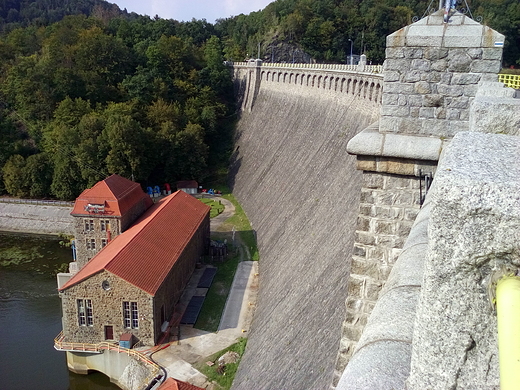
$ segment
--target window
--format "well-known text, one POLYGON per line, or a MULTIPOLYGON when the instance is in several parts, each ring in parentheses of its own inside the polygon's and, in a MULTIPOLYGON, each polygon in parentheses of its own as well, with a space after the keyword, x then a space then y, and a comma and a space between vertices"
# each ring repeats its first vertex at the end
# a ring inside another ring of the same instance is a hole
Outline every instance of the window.
POLYGON ((85 232, 90 232, 94 231, 94 220, 92 219, 85 219, 84 222, 85 226, 84 227, 85 232))
POLYGON ((92 299, 77 299, 78 313, 78 324, 81 326, 93 326, 93 316, 92 299))
POLYGON ((138 311, 137 302, 130 302, 124 301, 123 303, 123 307, 124 327, 127 328, 132 328, 137 329, 138 327, 138 311))
POLYGON ((87 239, 86 240, 86 249, 89 250, 95 250, 96 248, 96 243, 95 239, 89 239, 91 238, 87 239))
POLYGON ((110 230, 110 220, 100 220, 100 225, 101 231, 106 231, 110 230))
POLYGON ((101 248, 105 247, 107 244, 107 239, 101 239, 101 248))

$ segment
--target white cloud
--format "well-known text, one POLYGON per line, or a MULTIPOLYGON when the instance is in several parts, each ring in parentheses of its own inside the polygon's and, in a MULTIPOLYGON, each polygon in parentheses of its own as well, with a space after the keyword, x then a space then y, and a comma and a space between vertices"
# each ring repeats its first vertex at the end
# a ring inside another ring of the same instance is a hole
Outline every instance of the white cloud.
POLYGON ((237 15, 242 13, 247 14, 264 8, 272 0, 153 0, 149 1, 139 0, 112 0, 122 9, 126 8, 128 12, 135 12, 139 14, 145 14, 153 17, 157 15, 162 18, 188 21, 193 18, 198 19, 205 19, 209 22, 213 22, 219 18, 225 18, 237 15))

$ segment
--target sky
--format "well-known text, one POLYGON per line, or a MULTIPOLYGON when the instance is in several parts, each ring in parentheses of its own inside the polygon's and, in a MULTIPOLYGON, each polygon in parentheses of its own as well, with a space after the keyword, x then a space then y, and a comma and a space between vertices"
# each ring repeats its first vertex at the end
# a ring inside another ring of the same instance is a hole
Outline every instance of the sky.
POLYGON ((206 19, 209 23, 214 23, 216 19, 229 17, 241 14, 248 14, 251 12, 260 10, 274 0, 108 0, 108 2, 116 3, 120 9, 127 9, 128 12, 132 12, 153 17, 156 15, 164 19, 173 19, 181 21, 189 21, 193 18, 198 19, 206 19))

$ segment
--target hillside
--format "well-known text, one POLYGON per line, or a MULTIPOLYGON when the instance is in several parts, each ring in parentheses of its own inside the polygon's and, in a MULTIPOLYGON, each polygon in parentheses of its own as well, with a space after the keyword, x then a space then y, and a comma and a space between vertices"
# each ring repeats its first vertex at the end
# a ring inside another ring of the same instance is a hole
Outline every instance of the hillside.
POLYGON ((160 185, 178 180, 203 180, 227 164, 231 143, 231 135, 234 107, 230 72, 223 64, 221 42, 202 21, 185 23, 140 17, 130 20, 115 18, 108 20, 82 15, 72 15, 45 27, 32 24, 1 34, 0 42, 0 191, 18 197, 54 197, 60 199, 73 199, 85 188, 113 173, 137 180, 146 185, 160 185))
POLYGON ((68 1, 52 0, 38 0, 34 1, 24 0, 0 0, 0 22, 1 30, 5 32, 20 27, 25 27, 31 24, 40 25, 47 25, 61 21, 66 15, 78 15, 95 16, 101 19, 108 20, 120 16, 126 17, 137 16, 135 13, 129 15, 126 10, 122 11, 117 5, 103 0, 72 0, 68 1))
MULTIPOLYGON (((260 43, 260 57, 268 61, 275 57, 277 62, 293 62, 294 58, 301 58, 301 53, 306 52, 318 62, 347 63, 352 43, 352 52, 357 55, 365 53, 370 62, 382 64, 385 50, 385 36, 411 23, 415 16, 420 18, 427 14, 428 7, 438 8, 438 1, 411 0, 277 0, 268 5, 264 10, 217 21, 216 28, 225 44, 226 59, 241 60, 246 56, 257 56, 258 47, 260 43), (292 45, 292 49, 284 56, 280 56, 279 42, 292 45)), ((507 36, 504 53, 504 64, 507 68, 511 65, 520 66, 520 2, 513 0, 487 1, 482 0, 463 0, 458 2, 457 9, 466 9, 466 3, 475 19, 481 17, 483 23, 507 36)))

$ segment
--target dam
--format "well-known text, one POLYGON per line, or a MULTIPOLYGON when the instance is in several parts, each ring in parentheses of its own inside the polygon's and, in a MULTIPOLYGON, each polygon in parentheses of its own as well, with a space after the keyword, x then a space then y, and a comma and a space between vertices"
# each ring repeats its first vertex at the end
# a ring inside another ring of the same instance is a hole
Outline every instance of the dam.
POLYGON ((446 24, 440 10, 388 36, 384 69, 333 65, 263 64, 258 60, 232 65, 237 95, 241 98, 242 115, 238 124, 235 150, 231 164, 231 185, 257 233, 261 257, 259 301, 246 350, 232 389, 404 389, 407 382, 413 389, 477 388, 498 389, 498 371, 495 317, 484 304, 484 282, 496 267, 516 270, 518 248, 510 233, 496 247, 488 241, 488 249, 476 249, 470 239, 483 226, 507 226, 518 232, 518 180, 502 173, 517 151, 520 128, 520 102, 514 90, 498 82, 504 36, 455 11, 446 24), (457 296, 472 302, 459 308, 457 296), (457 235, 464 243, 464 249, 456 249, 457 235), (471 259, 477 251, 482 257, 471 259))
POLYGON ((247 348, 232 388, 237 389, 418 389, 472 388, 497 389, 499 381, 496 340, 496 319, 487 294, 498 273, 517 273, 520 264, 517 233, 520 229, 519 169, 515 159, 520 149, 520 102, 515 91, 497 82, 504 36, 455 12, 449 25, 444 24, 441 13, 435 13, 387 37, 387 58, 384 68, 361 66, 240 63, 231 65, 242 110, 231 167, 231 185, 253 224, 261 253, 259 301, 247 348))
MULTIPOLYGON (((362 176, 356 169, 356 158, 346 153, 347 141, 377 119, 380 102, 374 91, 381 89, 382 77, 378 73, 330 70, 290 69, 262 66, 258 89, 251 114, 247 109, 249 101, 243 102, 244 111, 237 130, 236 150, 231 167, 234 193, 245 209, 254 229, 258 232, 258 243, 261 255, 260 266, 261 287, 255 322, 241 366, 258 373, 269 371, 269 381, 260 384, 255 376, 237 376, 234 388, 272 389, 275 383, 284 383, 284 388, 319 389, 331 379, 340 339, 339 329, 344 318, 344 302, 354 241, 362 176)), ((247 78, 250 67, 244 65, 236 70, 235 81, 247 78)), ((255 92, 251 90, 241 94, 251 97, 255 92)))

